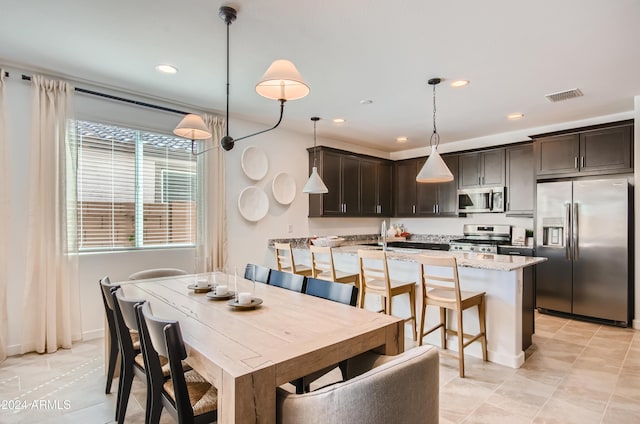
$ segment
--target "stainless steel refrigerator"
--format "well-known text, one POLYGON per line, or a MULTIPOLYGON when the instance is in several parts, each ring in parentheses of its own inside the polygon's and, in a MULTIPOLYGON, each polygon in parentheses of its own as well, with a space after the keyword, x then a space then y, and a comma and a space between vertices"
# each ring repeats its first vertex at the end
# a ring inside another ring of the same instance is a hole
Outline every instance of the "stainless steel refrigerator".
POLYGON ((617 325, 628 326, 631 318, 630 299, 630 266, 629 186, 626 179, 603 179, 537 183, 536 231, 536 256, 548 257, 548 261, 536 266, 536 305, 539 309, 560 312, 612 321, 617 325))

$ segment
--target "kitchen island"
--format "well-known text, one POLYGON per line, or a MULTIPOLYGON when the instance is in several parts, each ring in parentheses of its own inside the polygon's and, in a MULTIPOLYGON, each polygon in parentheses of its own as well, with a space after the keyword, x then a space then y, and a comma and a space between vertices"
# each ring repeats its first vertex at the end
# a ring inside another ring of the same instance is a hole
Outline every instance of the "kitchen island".
MULTIPOLYGON (((459 277, 462 290, 469 291, 484 291, 486 295, 486 313, 488 356, 489 361, 515 368, 521 367, 525 360, 524 351, 531 345, 531 336, 534 331, 533 309, 534 305, 533 274, 533 265, 543 262, 547 258, 424 250, 408 248, 392 248, 388 252, 389 268, 392 279, 403 281, 415 281, 417 285, 417 310, 421 311, 421 294, 419 266, 417 262, 418 255, 441 256, 455 256, 458 262, 459 277)), ((380 249, 375 246, 356 244, 333 248, 336 268, 348 272, 358 273, 357 256, 357 249, 380 249)), ((401 317, 409 317, 409 308, 408 295, 393 298, 394 315, 401 317)), ((465 311, 464 318, 465 332, 472 334, 479 331, 476 309, 465 311)), ((427 310, 425 328, 429 328, 439 322, 439 316, 437 308, 432 307, 427 310)), ((310 265, 309 250, 301 247, 295 251, 296 260, 310 265)), ((380 298, 371 294, 365 300, 365 308, 370 309, 380 309, 380 298)), ((474 343, 465 349, 465 354, 482 358, 480 343, 474 343)), ((440 335, 438 330, 423 339, 425 343, 440 345, 440 335)), ((449 336, 448 349, 457 349, 456 336, 449 336)), ((455 327, 455 320, 451 320, 450 326, 455 327)), ((407 327, 404 334, 412 334, 407 327)))

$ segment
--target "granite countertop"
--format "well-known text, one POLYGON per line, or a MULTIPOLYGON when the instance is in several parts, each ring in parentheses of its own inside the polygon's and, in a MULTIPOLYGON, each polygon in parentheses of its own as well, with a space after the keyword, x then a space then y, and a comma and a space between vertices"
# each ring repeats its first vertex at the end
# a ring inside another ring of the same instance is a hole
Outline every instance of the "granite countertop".
MULTIPOLYGON (((506 255, 474 253, 424 250, 416 249, 405 249, 401 248, 396 250, 388 251, 387 254, 388 259, 392 260, 417 262, 417 255, 440 256, 455 256, 459 266, 483 269, 503 271, 511 271, 530 266, 546 261, 548 258, 538 257, 530 257, 506 255)), ((378 249, 374 246, 351 245, 338 247, 333 249, 335 254, 357 255, 357 250, 362 249, 378 249)))

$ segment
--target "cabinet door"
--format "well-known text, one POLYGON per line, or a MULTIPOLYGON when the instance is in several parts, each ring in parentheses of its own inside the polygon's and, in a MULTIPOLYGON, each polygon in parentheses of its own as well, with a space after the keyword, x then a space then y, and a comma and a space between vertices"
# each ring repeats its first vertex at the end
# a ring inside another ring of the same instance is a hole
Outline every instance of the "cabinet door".
POLYGON ((507 204, 507 215, 526 215, 533 216, 534 202, 534 191, 535 183, 533 145, 528 143, 527 145, 511 147, 506 149, 506 178, 507 192, 506 196, 507 204))
POLYGON ((342 188, 341 170, 342 164, 342 155, 332 152, 322 151, 322 179, 328 189, 328 193, 322 194, 322 215, 341 215, 343 212, 341 187, 342 188))
POLYGON ((342 191, 343 213, 352 216, 357 216, 361 214, 360 199, 360 159, 354 156, 342 156, 342 173, 341 177, 342 185, 342 191))
MULTIPOLYGON (((416 182, 416 215, 421 216, 434 216, 437 212, 437 203, 438 199, 437 195, 438 191, 438 184, 430 183, 422 183, 416 182)), ((416 164, 416 175, 422 168, 426 162, 426 158, 420 158, 416 164)), ((415 175, 414 180, 415 182, 415 175)))
POLYGON ((479 187, 481 183, 480 179, 481 177, 481 155, 478 153, 469 153, 459 155, 459 182, 458 187, 461 189, 479 187))
POLYGON ((580 134, 580 171, 585 172, 596 171, 599 173, 606 170, 607 173, 624 172, 632 172, 631 149, 631 127, 628 126, 591 131, 580 134))
POLYGON ((394 184, 395 188, 395 210, 397 216, 414 216, 415 212, 416 198, 416 178, 418 170, 415 159, 395 163, 395 176, 396 176, 394 184))
POLYGON ((361 186, 361 204, 362 214, 366 216, 373 216, 378 214, 378 206, 377 193, 378 189, 377 180, 377 164, 375 161, 361 160, 360 166, 361 186))
POLYGON ((378 171, 377 179, 378 187, 378 206, 379 204, 378 214, 384 216, 392 216, 393 212, 393 167, 392 163, 384 162, 380 162, 377 167, 378 171))
POLYGON ((447 183, 438 183, 438 203, 437 210, 439 215, 445 215, 449 216, 457 214, 457 189, 458 185, 457 181, 458 169, 458 155, 446 155, 442 158, 449 169, 454 176, 454 180, 447 183))
POLYGON ((550 175, 573 174, 578 172, 579 142, 579 134, 564 135, 542 138, 535 141, 534 145, 534 149, 536 157, 536 171, 538 175, 550 175))
POLYGON ((484 152, 481 153, 482 166, 481 183, 482 186, 505 186, 505 149, 498 149, 484 152))

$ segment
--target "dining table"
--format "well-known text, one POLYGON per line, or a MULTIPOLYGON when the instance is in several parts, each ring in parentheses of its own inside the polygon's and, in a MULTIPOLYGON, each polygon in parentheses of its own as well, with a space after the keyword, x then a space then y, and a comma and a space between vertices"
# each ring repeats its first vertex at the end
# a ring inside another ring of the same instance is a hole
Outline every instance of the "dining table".
POLYGON ((188 356, 186 362, 218 389, 218 423, 276 423, 276 387, 371 350, 390 356, 404 351, 404 328, 402 319, 262 283, 252 282, 234 274, 224 275, 208 273, 119 282, 126 297, 148 301, 155 316, 179 321, 188 356), (225 281, 229 291, 250 293, 253 300, 249 307, 238 305, 233 295, 214 298, 207 288, 194 290, 194 284, 205 279, 211 283, 225 281))

